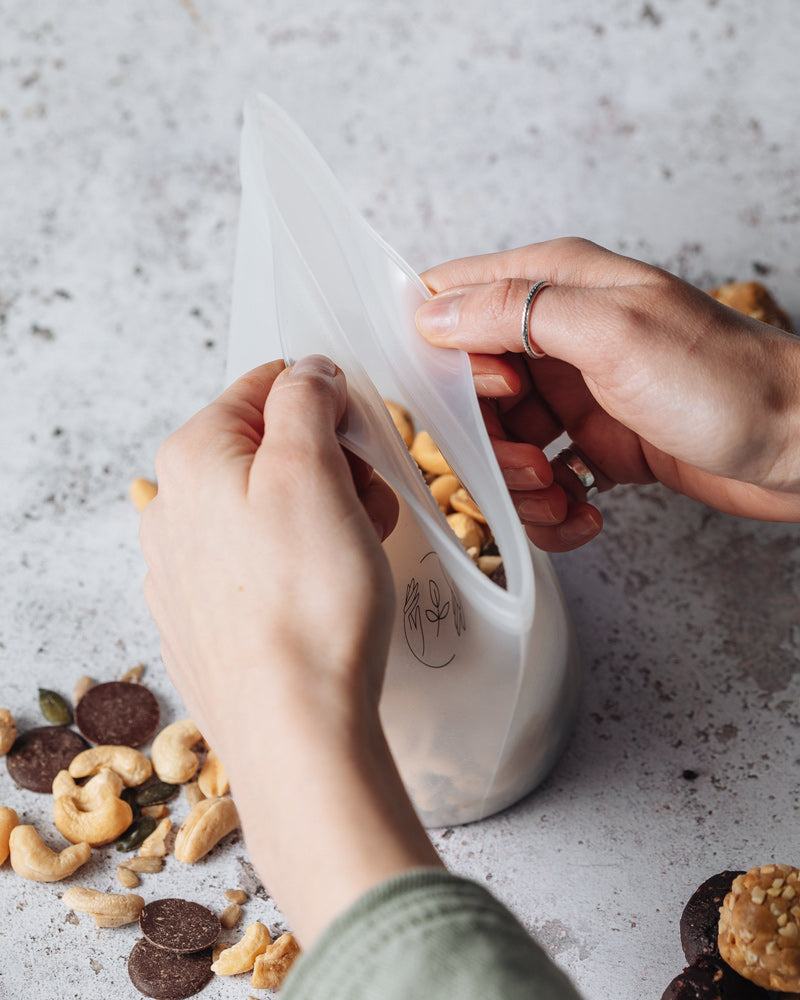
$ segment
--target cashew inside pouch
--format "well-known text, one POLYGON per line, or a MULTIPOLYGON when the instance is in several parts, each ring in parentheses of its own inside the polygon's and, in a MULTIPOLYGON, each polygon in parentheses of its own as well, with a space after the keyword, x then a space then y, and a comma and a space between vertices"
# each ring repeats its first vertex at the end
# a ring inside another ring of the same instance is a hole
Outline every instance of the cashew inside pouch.
POLYGON ((229 350, 229 379, 278 356, 289 363, 309 353, 325 353, 346 372, 350 396, 340 442, 374 466, 399 495, 401 519, 384 546, 395 577, 397 612, 380 712, 390 745, 416 808, 426 826, 443 826, 480 819, 513 803, 540 782, 560 753, 572 723, 578 683, 575 643, 561 591, 548 557, 531 546, 517 518, 484 427, 465 353, 432 347, 415 331, 414 312, 429 293, 414 271, 369 226, 352 207, 322 158, 287 115, 267 98, 257 94, 246 103, 241 148, 242 193, 229 350), (426 429, 487 519, 504 562, 506 590, 481 573, 448 526, 390 416, 383 397, 406 406, 418 429, 426 429))

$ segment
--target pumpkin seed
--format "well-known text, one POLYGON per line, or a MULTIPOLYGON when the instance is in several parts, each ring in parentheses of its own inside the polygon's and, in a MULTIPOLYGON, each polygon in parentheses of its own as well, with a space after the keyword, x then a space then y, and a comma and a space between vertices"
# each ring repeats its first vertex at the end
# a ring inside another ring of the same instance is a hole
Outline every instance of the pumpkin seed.
POLYGON ((146 786, 136 789, 134 799, 137 805, 141 807, 159 804, 169 801, 178 791, 178 785, 172 784, 162 781, 157 781, 146 786))
POLYGON ((147 837, 155 830, 157 823, 154 818, 143 816, 133 822, 117 841, 115 845, 117 851, 124 852, 132 851, 138 848, 147 837))
POLYGON ((39 688, 38 693, 40 710, 47 721, 54 725, 63 726, 71 724, 73 720, 72 710, 66 700, 57 692, 47 689, 39 688))

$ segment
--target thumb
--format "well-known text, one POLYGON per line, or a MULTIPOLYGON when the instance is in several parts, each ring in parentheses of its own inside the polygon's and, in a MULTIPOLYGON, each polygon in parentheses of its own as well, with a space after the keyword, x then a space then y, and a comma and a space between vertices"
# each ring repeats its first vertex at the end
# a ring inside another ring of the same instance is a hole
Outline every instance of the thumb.
POLYGON ((268 450, 280 445, 281 450, 305 460, 320 459, 340 450, 336 436, 336 428, 344 414, 346 406, 346 382, 343 372, 328 358, 321 355, 311 355, 301 359, 281 373, 275 381, 265 403, 264 412, 264 443, 268 450))

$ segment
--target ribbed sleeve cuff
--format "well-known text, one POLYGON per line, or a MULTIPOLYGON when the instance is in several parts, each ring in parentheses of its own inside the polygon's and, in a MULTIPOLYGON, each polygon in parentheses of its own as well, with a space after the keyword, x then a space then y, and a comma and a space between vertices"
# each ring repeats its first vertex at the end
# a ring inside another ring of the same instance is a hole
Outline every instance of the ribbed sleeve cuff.
POLYGON ((391 1000, 395 997, 435 997, 439 998, 502 997, 512 1000, 522 996, 539 1000, 581 1000, 571 984, 507 909, 481 885, 436 868, 413 869, 390 878, 361 897, 323 933, 313 947, 296 962, 281 992, 281 1000, 391 1000), (499 992, 486 992, 486 982, 496 984, 499 992))

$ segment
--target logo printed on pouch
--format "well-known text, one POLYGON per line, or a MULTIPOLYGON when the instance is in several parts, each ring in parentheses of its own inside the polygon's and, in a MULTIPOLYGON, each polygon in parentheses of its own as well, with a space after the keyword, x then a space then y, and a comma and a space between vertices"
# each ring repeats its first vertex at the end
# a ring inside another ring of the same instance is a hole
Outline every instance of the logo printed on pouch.
POLYGON ((434 551, 429 551, 420 559, 421 571, 420 577, 413 576, 407 585, 403 609, 403 623, 405 639, 410 651, 418 661, 429 667, 438 669, 451 663, 456 656, 455 645, 466 628, 463 607, 454 584, 434 551))

